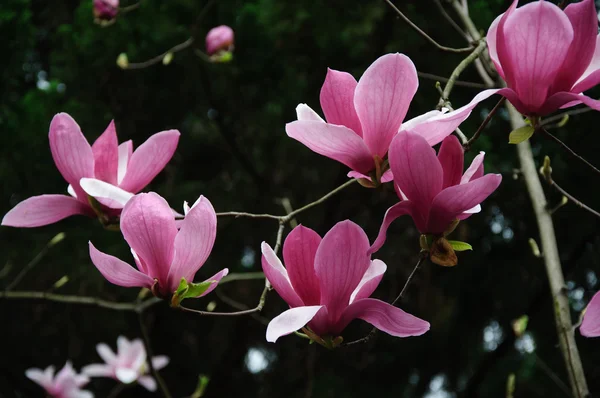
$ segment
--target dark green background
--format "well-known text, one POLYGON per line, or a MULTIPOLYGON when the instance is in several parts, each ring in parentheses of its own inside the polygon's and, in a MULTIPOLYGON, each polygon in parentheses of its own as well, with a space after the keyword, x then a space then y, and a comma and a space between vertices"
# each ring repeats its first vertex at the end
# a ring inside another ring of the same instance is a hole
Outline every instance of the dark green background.
MULTIPOLYGON (((276 199, 287 197, 296 208, 323 195, 346 180, 344 166, 320 156, 285 135, 284 125, 295 118, 295 106, 302 101, 319 110, 318 95, 327 67, 351 72, 357 79, 371 62, 386 52, 402 52, 411 57, 420 71, 448 76, 463 56, 437 51, 400 20, 383 1, 281 0, 217 1, 196 21, 206 2, 194 0, 144 0, 139 9, 119 17, 115 24, 104 28, 93 23, 91 1, 3 0, 0 6, 0 215, 31 195, 66 192, 66 184, 53 164, 46 135, 53 114, 69 112, 92 142, 114 117, 121 142, 131 138, 136 146, 158 131, 175 128, 182 132, 179 148, 170 164, 147 189, 159 192, 176 208, 202 194, 210 198, 217 211, 285 212, 276 199), (146 60, 193 35, 202 50, 204 33, 220 23, 232 26, 236 33, 235 59, 231 64, 206 64, 190 49, 176 54, 169 66, 160 64, 141 70, 120 70, 114 61, 125 51, 132 63, 146 60)), ((463 396, 504 397, 507 375, 515 372, 517 397, 568 397, 550 375, 568 383, 558 344, 543 262, 532 255, 527 240, 538 235, 525 185, 519 177, 515 148, 507 144, 510 127, 503 111, 490 124, 467 158, 485 149, 487 171, 503 173, 503 184, 483 205, 483 211, 462 223, 453 237, 471 243, 476 250, 460 254, 460 265, 449 269, 426 263, 400 306, 406 310, 431 322, 431 331, 419 338, 396 339, 382 333, 367 344, 329 351, 290 335, 271 345, 265 341, 265 326, 251 317, 205 318, 175 311, 162 303, 152 308, 148 319, 154 352, 171 356, 171 363, 162 373, 176 398, 192 393, 199 373, 212 378, 205 397, 442 397, 463 396), (536 345, 533 354, 517 350, 509 322, 526 313, 530 317, 529 335, 536 345), (261 350, 271 361, 267 370, 253 375, 244 364, 249 347, 261 350), (485 329, 503 332, 497 343, 484 344, 485 329), (444 391, 426 395, 442 383, 444 391)), ((77 368, 98 360, 94 345, 103 341, 114 347, 117 336, 140 337, 136 315, 86 306, 34 301, 0 300, 0 397, 41 397, 40 388, 23 376, 28 367, 61 366, 70 358, 77 368)), ((55 292, 95 296, 118 301, 135 300, 138 290, 115 287, 104 280, 88 258, 87 240, 92 240, 98 248, 131 262, 129 251, 119 232, 104 231, 95 219, 73 217, 54 225, 35 229, 0 228, 0 286, 6 286, 57 232, 66 232, 66 240, 54 247, 15 289, 45 291, 66 274, 70 281, 55 292)), ((554 213, 559 245, 575 319, 598 286, 599 260, 598 219, 570 203, 554 213)), ((235 272, 260 271, 260 242, 274 242, 277 225, 273 220, 220 219, 215 250, 197 276, 204 279, 225 266, 235 272)), ((319 207, 302 214, 297 220, 323 234, 337 222, 348 218, 358 223, 374 238, 386 208, 398 201, 392 189, 370 190, 354 185, 319 207)), ((388 271, 375 296, 388 300, 398 292, 417 259, 418 234, 409 218, 393 224, 386 246, 376 255, 388 264, 388 271)), ((545 154, 552 156, 555 181, 587 204, 599 209, 600 178, 541 136, 531 138, 538 164, 545 154)), ((398 1, 399 7, 427 32, 444 44, 457 47, 466 45, 429 0, 398 1)), ((555 133, 593 163, 598 164, 598 113, 591 112, 575 117, 555 133)), ((585 339, 575 332, 591 391, 600 396, 600 339, 585 339)), ((507 0, 470 0, 471 15, 483 31, 509 5, 507 0)), ((262 288, 260 281, 233 282, 218 289, 221 294, 254 307, 262 288)), ((439 97, 433 82, 424 79, 408 113, 410 118, 434 108, 439 97)), ((497 100, 481 104, 462 128, 470 136, 497 100)), ((261 316, 268 320, 287 307, 273 291, 261 316)), ((478 89, 456 87, 450 98, 456 107, 469 101, 478 89)), ((97 378, 88 386, 99 397, 106 397, 116 382, 97 378)), ((343 335, 350 341, 369 331, 367 323, 354 321, 343 335)), ((220 312, 233 310, 214 293, 195 304, 200 309, 214 299, 220 312)), ((123 397, 153 396, 138 386, 121 393, 123 397)), ((477 82, 475 70, 470 67, 461 78, 477 82)), ((560 195, 547 188, 550 203, 560 203, 560 195)))

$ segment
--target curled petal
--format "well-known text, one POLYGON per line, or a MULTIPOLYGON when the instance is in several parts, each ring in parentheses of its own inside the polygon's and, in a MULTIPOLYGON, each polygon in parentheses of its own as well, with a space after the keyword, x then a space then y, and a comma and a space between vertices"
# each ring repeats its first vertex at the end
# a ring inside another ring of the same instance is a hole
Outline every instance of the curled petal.
POLYGON ((364 298, 368 298, 375 290, 379 284, 387 268, 386 264, 382 261, 377 259, 371 261, 370 265, 357 287, 352 294, 350 299, 350 303, 364 298))
POLYGON ((135 195, 111 184, 94 178, 82 178, 80 181, 81 188, 89 195, 93 197, 103 205, 113 209, 122 209, 125 205, 125 204, 135 195))
POLYGON ((424 230, 426 226, 425 221, 421 216, 414 211, 414 206, 412 202, 407 200, 404 200, 389 208, 386 212, 377 237, 368 252, 370 254, 378 251, 382 247, 385 242, 388 228, 394 220, 404 215, 410 215, 417 225, 417 229, 420 231, 424 230))
POLYGON ((279 337, 293 333, 295 331, 300 329, 313 319, 319 310, 320 310, 324 307, 319 305, 317 306, 303 306, 289 309, 271 320, 271 321, 267 327, 266 336, 266 341, 275 343, 279 337))
POLYGON ((78 214, 92 216, 94 215, 90 207, 72 197, 52 194, 53 195, 42 195, 29 198, 18 204, 5 215, 1 225, 8 226, 26 228, 43 226, 57 222, 69 216, 78 214))
POLYGON ((353 76, 348 73, 334 70, 328 69, 325 81, 321 89, 320 96, 320 103, 328 123, 338 125, 346 126, 357 134, 362 137, 362 128, 358 116, 354 107, 354 96, 357 83, 353 76))
POLYGON ((124 142, 118 146, 118 158, 117 179, 117 183, 119 186, 122 182, 127 170, 127 168, 133 152, 133 144, 131 140, 127 140, 129 141, 124 142))
POLYGON ((297 117, 298 121, 317 121, 325 123, 325 121, 312 109, 307 105, 303 103, 300 103, 296 108, 297 117))
POLYGON ((481 151, 473 160, 470 166, 465 172, 461 178, 460 185, 476 179, 482 177, 484 173, 484 167, 483 162, 484 160, 485 152, 481 151))
POLYGON ((305 305, 292 286, 287 272, 280 260, 269 245, 265 241, 261 245, 262 257, 261 259, 263 271, 267 279, 272 285, 277 292, 290 307, 297 307, 305 305))
POLYGON ((125 287, 142 287, 151 288, 154 282, 153 279, 137 270, 128 264, 117 258, 98 251, 90 241, 89 243, 90 257, 95 266, 106 279, 113 284, 125 287))
POLYGON ((576 105, 582 103, 596 110, 600 110, 600 101, 591 98, 587 96, 582 94, 578 94, 567 92, 561 92, 553 95, 545 102, 543 108, 541 109, 540 114, 547 114, 552 112, 558 109, 576 105))
POLYGON ((226 267, 224 269, 220 271, 211 277, 204 281, 205 282, 209 281, 213 282, 209 288, 198 297, 203 297, 212 292, 218 285, 222 278, 228 275, 229 271, 226 267))

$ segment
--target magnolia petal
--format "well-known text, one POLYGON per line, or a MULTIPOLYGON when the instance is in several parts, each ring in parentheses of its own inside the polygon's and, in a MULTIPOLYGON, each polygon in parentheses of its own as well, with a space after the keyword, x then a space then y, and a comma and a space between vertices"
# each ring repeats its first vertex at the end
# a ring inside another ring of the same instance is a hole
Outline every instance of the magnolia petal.
POLYGON ((435 152, 423 137, 410 131, 403 131, 396 136, 392 142, 389 155, 390 167, 395 178, 396 183, 402 191, 415 205, 419 212, 424 213, 443 186, 443 172, 442 167, 436 156, 435 152))
POLYGON ((422 232, 437 234, 444 232, 453 220, 462 213, 474 207, 482 202, 492 193, 497 189, 502 179, 501 174, 489 174, 464 184, 447 188, 437 195, 432 204, 429 216, 427 230, 422 232))
POLYGON ((261 245, 261 250, 262 254, 261 261, 264 274, 267 279, 282 298, 290 307, 299 307, 305 304, 294 290, 291 284, 287 271, 277 256, 269 245, 265 241, 261 245))
POLYGON ((442 167, 443 171, 443 188, 460 184, 464 162, 464 149, 456 136, 449 136, 444 139, 438 153, 438 160, 442 167))
POLYGON ((159 370, 165 367, 169 364, 170 360, 167 356, 161 355, 157 356, 152 357, 152 364, 155 370, 159 370))
POLYGON ((580 329, 580 333, 584 336, 589 337, 596 337, 600 336, 600 291, 593 296, 586 309, 580 329))
MULTIPOLYGON (((347 175, 348 177, 358 179, 365 179, 371 181, 372 181, 371 177, 368 175, 363 174, 356 171, 350 171, 347 175)), ((381 183, 385 183, 393 181, 394 178, 391 169, 387 169, 383 174, 380 181, 381 183)))
POLYGON ((267 327, 266 336, 266 341, 275 343, 279 337, 293 333, 295 331, 300 329, 313 319, 319 310, 320 310, 324 307, 319 305, 317 306, 302 306, 289 309, 271 320, 267 327))
POLYGON ((574 37, 567 54, 554 83, 551 92, 569 91, 577 80, 580 78, 590 64, 594 55, 596 44, 596 38, 598 34, 598 19, 594 2, 593 0, 584 0, 578 3, 571 3, 563 10, 570 21, 574 31, 574 37))
POLYGON ((71 116, 65 113, 58 113, 52 120, 50 125, 49 138, 51 152, 55 163, 58 169, 67 182, 72 185, 78 197, 85 197, 79 186, 80 179, 86 177, 94 177, 94 156, 91 148, 88 142, 82 133, 80 127, 71 116))
POLYGON ((484 160, 485 152, 481 151, 473 160, 469 167, 464 173, 461 178, 460 185, 476 179, 482 177, 484 173, 484 163, 483 165, 484 160))
POLYGON ((344 164, 354 170, 367 174, 374 168, 374 162, 369 150, 361 138, 355 133, 347 127, 324 123, 317 121, 312 121, 302 120, 286 124, 286 132, 288 136, 300 142, 316 153, 331 158, 344 164))
POLYGON ((302 121, 317 121, 325 123, 325 121, 312 109, 307 105, 303 103, 301 103, 296 107, 297 119, 297 120, 302 121))
POLYGON ((113 377, 113 368, 106 364, 91 364, 82 368, 82 373, 90 377, 113 377))
POLYGON ((52 195, 42 195, 29 198, 19 203, 3 217, 1 225, 8 226, 26 228, 43 226, 57 222, 69 216, 78 214, 92 216, 94 214, 89 207, 71 196, 51 194, 52 195))
POLYGON ((600 112, 600 100, 596 100, 589 97, 585 95, 567 92, 561 92, 553 95, 545 102, 540 114, 547 114, 552 112, 560 108, 564 108, 566 103, 573 106, 582 103, 600 112))
POLYGON ((497 49, 497 30, 500 22, 504 14, 501 14, 493 21, 489 28, 487 33, 486 40, 488 47, 490 58, 493 62, 499 75, 504 79, 505 79, 504 73, 502 69, 502 66, 499 61, 497 49))
POLYGON ((33 381, 47 390, 53 385, 54 367, 49 367, 43 371, 37 368, 31 368, 26 370, 25 373, 26 377, 33 381))
POLYGON ((104 343, 99 343, 96 347, 97 352, 102 359, 106 364, 111 365, 115 364, 118 360, 116 355, 108 345, 104 343))
POLYGON ((106 279, 113 284, 125 287, 142 287, 151 288, 154 282, 153 279, 137 270, 128 264, 117 258, 98 251, 90 241, 89 244, 90 257, 95 266, 106 279))
POLYGON ((346 72, 337 71, 328 68, 326 78, 320 92, 320 103, 328 123, 347 127, 362 137, 362 127, 354 106, 354 96, 357 83, 353 76, 346 72))
POLYGON ((111 184, 117 184, 117 174, 119 159, 118 141, 115 126, 113 119, 110 123, 103 134, 99 136, 92 146, 92 150, 94 158, 95 177, 111 184))
POLYGON ((213 282, 209 288, 199 296, 197 297, 203 297, 210 293, 216 288, 223 277, 227 276, 229 272, 228 268, 224 268, 224 269, 220 271, 211 277, 204 281, 205 282, 209 281, 213 282))
POLYGON ((334 322, 338 319, 342 312, 349 304, 351 295, 358 285, 370 265, 370 255, 366 254, 369 249, 369 241, 364 231, 356 224, 348 220, 336 224, 323 238, 317 250, 315 257, 315 272, 319 281, 321 294, 320 303, 326 306, 330 317, 334 322))
POLYGON ((149 277, 158 279, 161 288, 167 290, 167 278, 174 254, 174 243, 177 233, 177 229, 172 211, 167 202, 155 192, 138 194, 128 201, 121 214, 120 227, 126 241, 144 263, 148 270, 149 277))
POLYGON ((371 261, 370 265, 357 287, 352 294, 350 298, 350 303, 364 298, 368 298, 375 290, 379 284, 387 268, 386 264, 382 261, 377 259, 371 261))
POLYGON ((215 211, 209 200, 201 196, 198 202, 189 211, 180 225, 180 229, 175 238, 174 244, 175 252, 168 275, 168 282, 170 291, 174 292, 179 284, 182 277, 191 283, 196 273, 206 261, 212 250, 216 238, 217 228, 217 219, 215 211))
POLYGON ((113 209, 122 209, 125 205, 125 204, 135 195, 116 186, 98 179, 90 178, 81 178, 80 184, 85 193, 95 198, 100 203, 103 205, 113 209))
POLYGON ((354 105, 363 129, 363 138, 372 155, 376 155, 383 159, 386 154, 391 141, 398 131, 405 116, 418 87, 418 79, 416 69, 412 61, 406 55, 396 53, 382 56, 370 65, 361 78, 356 88, 354 99, 354 105))
POLYGON ((444 108, 441 110, 435 110, 429 111, 421 115, 415 117, 407 121, 404 121, 401 126, 400 131, 406 130, 410 130, 423 123, 427 121, 435 118, 444 114, 448 112, 448 108, 444 108))
POLYGON ((135 193, 140 191, 147 185, 162 171, 173 156, 177 147, 180 135, 179 131, 175 130, 169 130, 154 134, 134 151, 128 164, 127 170, 120 186, 124 190, 135 193))
POLYGON ((138 372, 130 368, 121 367, 117 367, 115 371, 115 373, 116 379, 125 384, 129 384, 135 381, 138 377, 138 372))
POLYGON ((407 200, 403 200, 388 209, 385 214, 377 237, 368 251, 369 254, 376 252, 382 247, 386 240, 387 231, 392 222, 403 215, 410 215, 414 220, 417 225, 417 229, 420 231, 424 230, 426 226, 425 221, 419 215, 415 214, 413 202, 407 200))
POLYGON ((127 140, 129 141, 124 142, 118 146, 118 157, 117 180, 117 184, 121 184, 126 173, 128 166, 130 160, 133 152, 133 144, 131 140, 127 140))
POLYGON ((544 1, 538 1, 523 6, 504 15, 510 14, 503 25, 501 21, 498 27, 499 58, 507 80, 508 86, 516 91, 522 103, 532 110, 536 110, 541 107, 549 94, 549 89, 557 76, 568 52, 574 36, 573 28, 566 14, 559 8, 550 2, 544 1))
POLYGON ((283 256, 289 278, 293 288, 305 305, 314 305, 319 304, 320 298, 320 289, 318 280, 315 271, 315 257, 318 247, 321 242, 321 237, 314 231, 301 225, 299 225, 291 231, 286 238, 283 247, 283 256))
POLYGON ((423 334, 429 330, 430 326, 428 322, 407 313, 401 309, 379 300, 370 298, 366 298, 356 301, 345 310, 337 329, 343 329, 353 319, 359 318, 369 323, 378 329, 395 337, 401 337, 418 336, 423 334))
POLYGON ((153 377, 146 375, 141 377, 137 380, 140 385, 141 385, 147 390, 151 392, 155 392, 157 388, 157 384, 153 377))

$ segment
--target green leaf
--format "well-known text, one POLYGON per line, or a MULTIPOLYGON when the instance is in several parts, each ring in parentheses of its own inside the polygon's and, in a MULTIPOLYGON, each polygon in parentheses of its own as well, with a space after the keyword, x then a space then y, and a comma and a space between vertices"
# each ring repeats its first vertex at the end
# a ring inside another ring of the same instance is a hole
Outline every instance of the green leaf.
POLYGON ((214 280, 206 281, 199 283, 189 283, 183 278, 182 278, 178 287, 174 293, 171 300, 171 305, 176 308, 184 299, 191 298, 195 298, 199 296, 203 293, 214 283, 217 283, 214 280))
POLYGON ((182 278, 179 285, 174 294, 175 295, 179 297, 184 295, 189 289, 187 281, 186 282, 185 278, 182 278))
POLYGON ((198 383, 196 388, 194 392, 190 397, 191 398, 200 398, 204 396, 204 393, 209 383, 210 379, 208 376, 200 374, 199 377, 198 383))
POLYGON ((448 240, 450 241, 448 241, 452 247, 455 251, 462 251, 473 250, 471 245, 465 242, 448 240))
POLYGON ((519 318, 512 321, 512 327, 516 337, 521 337, 525 332, 527 328, 529 319, 527 315, 524 315, 519 318))
POLYGON ((509 144, 517 144, 524 141, 528 140, 533 134, 535 130, 531 125, 526 125, 512 131, 509 136, 509 144))

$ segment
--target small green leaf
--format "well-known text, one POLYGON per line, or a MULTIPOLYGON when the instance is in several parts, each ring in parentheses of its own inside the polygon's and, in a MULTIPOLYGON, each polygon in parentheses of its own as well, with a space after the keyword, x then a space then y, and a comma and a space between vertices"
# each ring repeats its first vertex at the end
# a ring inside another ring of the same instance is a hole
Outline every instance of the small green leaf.
POLYGON ((526 125, 512 131, 509 136, 509 144, 517 144, 527 140, 532 136, 535 130, 531 125, 526 125))
POLYGON ((208 280, 210 281, 206 281, 199 283, 192 283, 188 285, 189 287, 188 291, 183 295, 183 298, 195 298, 199 296, 205 292, 213 283, 217 282, 213 280, 208 280))
POLYGON ((200 398, 204 396, 204 393, 209 383, 210 379, 208 376, 200 374, 199 377, 198 383, 196 388, 194 392, 190 397, 191 398, 200 398))
POLYGON ((452 247, 455 251, 462 251, 473 250, 472 246, 465 242, 448 240, 450 241, 448 241, 452 247))
POLYGON ((174 294, 177 296, 183 296, 189 289, 189 287, 187 281, 186 282, 185 278, 182 278, 179 285, 174 294))
POLYGON ((528 324, 528 320, 529 320, 527 315, 524 315, 519 318, 512 321, 512 327, 516 337, 521 337, 525 332, 527 328, 528 324))
POLYGON ((169 65, 173 59, 174 56, 173 52, 167 52, 164 56, 162 60, 163 65, 169 65))

